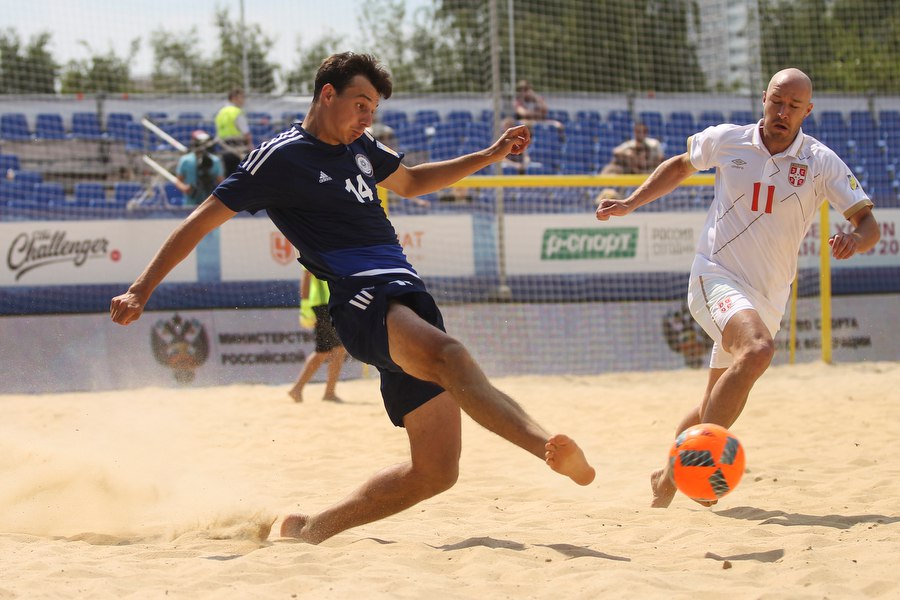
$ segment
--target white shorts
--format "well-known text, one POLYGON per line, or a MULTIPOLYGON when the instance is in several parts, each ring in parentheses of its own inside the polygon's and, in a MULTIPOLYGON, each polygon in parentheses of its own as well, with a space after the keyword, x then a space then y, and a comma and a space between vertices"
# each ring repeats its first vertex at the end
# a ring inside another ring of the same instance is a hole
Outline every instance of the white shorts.
POLYGON ((782 315, 759 309, 766 304, 754 300, 754 295, 730 279, 718 276, 691 275, 688 291, 688 302, 692 315, 714 342, 710 358, 710 368, 726 368, 732 365, 733 356, 722 348, 722 333, 726 325, 733 315, 743 310, 755 310, 773 337, 779 330, 782 315))

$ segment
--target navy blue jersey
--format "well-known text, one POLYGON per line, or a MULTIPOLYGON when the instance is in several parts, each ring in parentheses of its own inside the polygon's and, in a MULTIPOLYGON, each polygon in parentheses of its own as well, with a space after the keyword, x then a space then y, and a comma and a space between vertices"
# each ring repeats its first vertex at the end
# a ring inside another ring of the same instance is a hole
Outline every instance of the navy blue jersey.
POLYGON ((241 163, 239 169, 216 188, 213 194, 232 210, 254 212, 265 209, 271 220, 300 253, 299 261, 315 276, 326 281, 333 281, 352 276, 366 276, 384 273, 416 273, 404 255, 395 230, 385 214, 376 193, 376 183, 386 178, 399 167, 402 156, 378 142, 367 132, 349 145, 331 145, 321 142, 297 124, 254 149, 241 163))

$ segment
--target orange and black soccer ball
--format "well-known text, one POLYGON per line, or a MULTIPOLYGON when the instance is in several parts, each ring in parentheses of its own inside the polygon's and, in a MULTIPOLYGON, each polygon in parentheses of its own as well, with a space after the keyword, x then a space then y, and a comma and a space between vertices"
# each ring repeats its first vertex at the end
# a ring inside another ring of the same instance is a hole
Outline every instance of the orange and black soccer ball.
POLYGON ((669 459, 675 485, 683 493, 693 499, 703 501, 715 501, 733 491, 740 481, 744 472, 745 464, 745 456, 741 443, 728 429, 711 423, 702 423, 687 429, 677 437, 669 453, 669 459))

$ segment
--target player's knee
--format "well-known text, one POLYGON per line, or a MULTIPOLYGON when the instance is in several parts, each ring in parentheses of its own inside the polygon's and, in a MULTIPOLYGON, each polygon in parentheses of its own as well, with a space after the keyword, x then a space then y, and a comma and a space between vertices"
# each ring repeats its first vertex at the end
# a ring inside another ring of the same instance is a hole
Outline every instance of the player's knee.
POLYGON ((436 380, 442 383, 446 387, 446 378, 449 374, 458 372, 468 366, 472 361, 471 355, 462 343, 455 339, 448 337, 440 346, 437 350, 434 357, 433 364, 436 371, 436 380))
POLYGON ((423 488, 424 493, 429 497, 437 495, 451 489, 457 481, 459 476, 459 461, 446 460, 420 472, 420 484, 423 488))
POLYGON ((773 360, 775 352, 775 344, 771 337, 756 339, 748 345, 742 355, 741 360, 746 368, 751 369, 757 372, 761 373, 766 370, 773 360))

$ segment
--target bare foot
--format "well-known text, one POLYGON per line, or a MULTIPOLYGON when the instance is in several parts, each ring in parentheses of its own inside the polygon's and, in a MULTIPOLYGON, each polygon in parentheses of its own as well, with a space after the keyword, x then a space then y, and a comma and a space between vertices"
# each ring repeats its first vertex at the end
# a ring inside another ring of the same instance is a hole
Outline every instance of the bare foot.
POLYGON ((284 518, 281 525, 280 532, 281 537, 295 538, 308 543, 317 544, 320 540, 313 540, 304 533, 307 526, 309 518, 303 514, 291 514, 284 518))
POLYGON ((675 495, 677 488, 668 476, 665 469, 658 469, 652 473, 650 479, 653 496, 651 503, 651 507, 658 508, 665 508, 669 506, 675 495))
POLYGON ((339 397, 333 394, 329 395, 323 396, 322 400, 328 402, 340 403, 344 403, 344 401, 339 397))
MULTIPOLYGON (((651 502, 651 507, 656 508, 665 508, 669 506, 676 494, 677 488, 671 478, 667 473, 667 469, 658 469, 651 474, 651 487, 653 494, 653 498, 651 502)), ((714 505, 718 501, 708 501, 691 498, 697 503, 707 507, 714 505)))
POLYGON ((300 403, 303 401, 302 392, 302 388, 291 388, 287 394, 293 399, 295 403, 300 403))
POLYGON ((567 476, 580 485, 584 486, 589 484, 595 479, 595 469, 589 465, 580 447, 570 438, 561 434, 557 434, 550 437, 545 446, 545 461, 552 470, 567 476))

